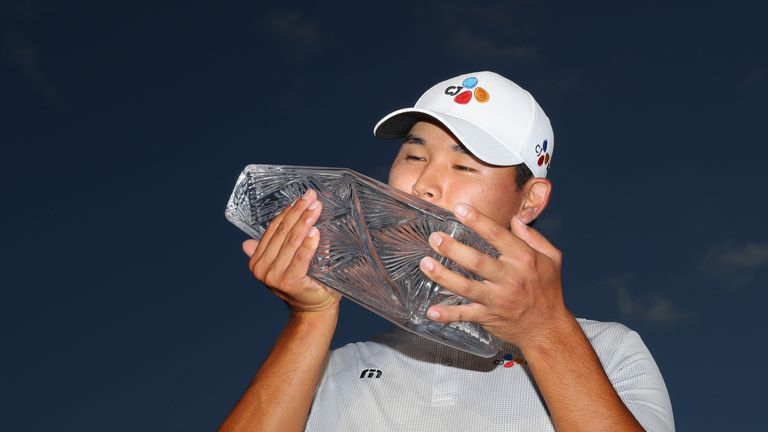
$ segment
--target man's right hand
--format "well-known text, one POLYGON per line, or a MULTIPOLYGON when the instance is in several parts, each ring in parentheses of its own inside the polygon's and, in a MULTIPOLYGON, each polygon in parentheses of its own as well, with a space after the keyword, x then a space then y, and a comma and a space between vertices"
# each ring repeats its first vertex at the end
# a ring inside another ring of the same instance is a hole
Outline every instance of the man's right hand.
POLYGON ((315 280, 306 274, 319 243, 319 231, 314 225, 322 211, 322 204, 317 198, 316 192, 310 189, 291 206, 287 207, 271 222, 260 241, 247 239, 242 246, 245 253, 250 257, 249 268, 256 278, 287 303, 292 312, 303 312, 324 311, 335 307, 340 299, 340 294, 315 280))
POLYGON ((315 191, 309 189, 306 194, 284 210, 270 223, 260 241, 248 240, 243 243, 243 250, 250 257, 249 267, 255 277, 289 305, 292 315, 277 339, 273 348, 237 404, 220 427, 220 431, 304 431, 314 394, 322 377, 338 316, 339 294, 308 276, 307 272, 319 244, 319 232, 314 226, 321 213, 322 206, 315 191))

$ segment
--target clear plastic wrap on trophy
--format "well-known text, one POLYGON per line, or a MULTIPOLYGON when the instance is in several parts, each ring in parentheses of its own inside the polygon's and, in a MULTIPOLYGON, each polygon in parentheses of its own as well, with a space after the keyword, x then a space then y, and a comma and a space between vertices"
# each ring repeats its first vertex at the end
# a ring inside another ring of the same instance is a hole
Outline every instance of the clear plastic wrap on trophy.
POLYGON ((421 273, 419 262, 425 256, 430 256, 448 268, 475 280, 480 278, 432 250, 427 242, 431 232, 442 231, 457 240, 493 257, 498 257, 497 251, 470 229, 456 220, 450 212, 349 169, 271 165, 248 165, 240 175, 227 205, 225 214, 227 219, 253 238, 260 239, 270 222, 287 206, 310 188, 315 189, 324 209, 315 225, 320 231, 320 244, 310 266, 309 275, 350 299, 403 328, 431 340, 483 357, 491 357, 497 353, 501 342, 476 323, 468 322, 437 323, 427 319, 426 312, 429 307, 437 304, 454 305, 464 304, 470 301, 445 289, 421 273))

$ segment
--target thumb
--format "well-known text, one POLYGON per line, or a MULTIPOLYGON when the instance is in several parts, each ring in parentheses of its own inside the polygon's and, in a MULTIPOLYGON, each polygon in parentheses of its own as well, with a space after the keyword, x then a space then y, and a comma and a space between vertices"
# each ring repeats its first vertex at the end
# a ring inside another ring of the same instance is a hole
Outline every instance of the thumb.
POLYGON ((247 239, 249 240, 245 240, 242 244, 242 249, 245 254, 249 257, 253 255, 257 248, 259 243, 259 241, 252 239, 247 239))

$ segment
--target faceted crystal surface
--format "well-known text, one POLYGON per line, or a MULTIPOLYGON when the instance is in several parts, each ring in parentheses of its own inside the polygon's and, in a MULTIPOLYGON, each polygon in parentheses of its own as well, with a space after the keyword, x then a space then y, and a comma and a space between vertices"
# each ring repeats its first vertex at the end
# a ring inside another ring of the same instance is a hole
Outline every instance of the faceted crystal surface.
POLYGON ((248 165, 239 177, 225 211, 226 218, 256 240, 260 239, 270 222, 287 206, 310 188, 314 189, 323 204, 323 210, 316 224, 320 232, 320 244, 309 270, 311 276, 356 302, 405 329, 430 339, 482 357, 490 357, 498 352, 500 342, 477 324, 468 322, 436 323, 427 318, 426 311, 433 304, 463 305, 469 301, 444 289, 424 275, 419 268, 419 261, 425 256, 430 256, 450 269, 474 279, 480 278, 433 251, 428 244, 428 236, 435 231, 447 233, 457 240, 491 256, 498 257, 498 253, 475 233, 456 220, 451 213, 424 201, 348 169, 269 165, 248 165))

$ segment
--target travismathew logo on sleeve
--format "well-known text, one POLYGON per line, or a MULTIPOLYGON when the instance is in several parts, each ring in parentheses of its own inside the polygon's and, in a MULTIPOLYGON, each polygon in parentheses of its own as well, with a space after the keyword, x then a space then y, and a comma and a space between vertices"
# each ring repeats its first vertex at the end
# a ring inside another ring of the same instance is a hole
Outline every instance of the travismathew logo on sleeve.
POLYGON ((362 371, 360 375, 360 379, 367 378, 380 378, 382 375, 382 370, 374 368, 367 368, 362 371))

